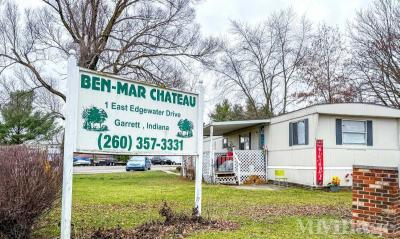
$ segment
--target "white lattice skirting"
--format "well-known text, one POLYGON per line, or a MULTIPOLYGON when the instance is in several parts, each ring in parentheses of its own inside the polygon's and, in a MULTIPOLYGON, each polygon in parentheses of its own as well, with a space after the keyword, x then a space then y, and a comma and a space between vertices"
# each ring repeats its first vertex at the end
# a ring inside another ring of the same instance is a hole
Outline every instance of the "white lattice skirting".
POLYGON ((265 156, 264 151, 260 150, 238 150, 234 152, 237 156, 240 162, 240 179, 241 183, 242 183, 247 180, 250 176, 255 175, 259 176, 265 179, 266 179, 266 160, 265 156))

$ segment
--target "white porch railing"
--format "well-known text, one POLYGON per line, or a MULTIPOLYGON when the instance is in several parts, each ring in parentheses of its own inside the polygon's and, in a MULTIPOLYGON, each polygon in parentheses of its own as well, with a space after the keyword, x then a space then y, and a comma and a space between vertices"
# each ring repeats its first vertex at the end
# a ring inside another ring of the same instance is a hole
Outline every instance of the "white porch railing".
POLYGON ((234 168, 233 166, 235 174, 238 180, 238 181, 239 186, 242 182, 241 177, 241 161, 240 161, 238 156, 236 152, 234 150, 233 155, 233 162, 234 168))
POLYGON ((205 182, 210 183, 214 183, 215 181, 216 160, 219 156, 226 155, 227 152, 225 151, 214 151, 214 155, 211 161, 210 157, 213 154, 208 151, 205 152, 203 152, 203 178, 205 182))
MULTIPOLYGON (((266 164, 267 160, 263 150, 234 150, 232 159, 233 161, 233 172, 237 178, 240 185, 250 177, 250 176, 255 175, 267 180, 266 169, 266 164)), ((203 157, 203 178, 205 182, 210 183, 215 183, 216 171, 218 171, 217 161, 219 157, 226 155, 227 151, 222 151, 218 152, 214 152, 214 156, 209 152, 204 152, 203 157)))

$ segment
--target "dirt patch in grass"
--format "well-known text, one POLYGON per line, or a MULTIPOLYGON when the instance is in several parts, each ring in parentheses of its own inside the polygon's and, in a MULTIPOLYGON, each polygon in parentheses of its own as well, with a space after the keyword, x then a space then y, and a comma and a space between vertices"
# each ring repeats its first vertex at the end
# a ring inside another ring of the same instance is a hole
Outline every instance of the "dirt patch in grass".
POLYGON ((342 206, 328 205, 330 206, 314 205, 269 205, 267 206, 255 206, 245 210, 246 211, 241 212, 242 215, 246 215, 250 217, 254 220, 258 220, 273 216, 273 217, 280 216, 331 216, 338 217, 344 219, 351 219, 351 208, 342 206))
POLYGON ((146 239, 177 238, 183 238, 194 232, 202 230, 212 231, 233 230, 238 229, 238 224, 232 222, 220 220, 210 220, 195 216, 197 211, 193 209, 192 215, 175 213, 165 202, 159 212, 162 217, 164 217, 164 221, 151 221, 132 229, 123 229, 119 227, 111 229, 99 229, 87 235, 77 236, 75 238, 107 239, 146 239))

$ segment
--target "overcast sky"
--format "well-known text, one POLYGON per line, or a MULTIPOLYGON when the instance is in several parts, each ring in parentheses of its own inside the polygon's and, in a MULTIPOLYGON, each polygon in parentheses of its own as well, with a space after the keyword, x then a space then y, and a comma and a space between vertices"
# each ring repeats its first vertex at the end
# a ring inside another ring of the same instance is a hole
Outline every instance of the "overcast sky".
MULTIPOLYGON (((270 14, 281 9, 292 8, 295 13, 299 15, 305 15, 310 22, 315 25, 323 22, 337 27, 344 31, 348 21, 354 17, 357 10, 367 7, 373 1, 369 0, 205 0, 196 5, 197 22, 201 25, 202 33, 208 36, 228 36, 230 29, 230 20, 237 20, 252 23, 258 23, 267 19, 270 14)), ((207 114, 213 109, 215 104, 221 101, 221 97, 216 94, 215 88, 213 83, 216 79, 211 74, 201 76, 206 83, 207 91, 206 98, 206 110, 207 114)), ((208 120, 207 115, 205 119, 208 120)))
POLYGON ((352 19, 358 9, 366 7, 372 1, 366 0, 205 0, 197 5, 197 20, 201 25, 203 33, 207 35, 218 35, 229 31, 229 19, 245 21, 251 23, 256 23, 266 19, 272 12, 291 7, 298 15, 306 15, 309 20, 316 24, 320 22, 325 22, 332 25, 336 25, 340 28, 345 28, 347 19, 352 19))
MULTIPOLYGON (((346 21, 354 16, 356 10, 367 6, 372 2, 369 0, 203 0, 196 5, 197 17, 197 21, 201 26, 203 34, 208 35, 218 35, 228 33, 229 29, 229 20, 239 20, 251 23, 256 23, 266 19, 272 12, 291 7, 297 14, 301 15, 305 14, 309 20, 314 23, 325 22, 332 25, 336 25, 341 28, 345 27, 346 21)), ((40 0, 15 0, 22 8, 39 6, 43 4, 40 0)))
MULTIPOLYGON (((334 25, 345 31, 347 21, 354 17, 357 10, 367 7, 372 1, 370 0, 203 0, 196 5, 196 20, 200 25, 203 34, 207 36, 228 36, 230 27, 230 20, 237 20, 250 23, 257 23, 266 19, 272 12, 291 7, 297 15, 306 15, 306 18, 314 24, 324 22, 330 25, 334 25)), ((206 113, 208 114, 217 102, 221 100, 219 97, 215 97, 214 85, 211 83, 216 81, 212 76, 207 74, 201 76, 206 84, 206 113)), ((42 4, 41 0, 15 0, 22 8, 39 6, 42 4)))

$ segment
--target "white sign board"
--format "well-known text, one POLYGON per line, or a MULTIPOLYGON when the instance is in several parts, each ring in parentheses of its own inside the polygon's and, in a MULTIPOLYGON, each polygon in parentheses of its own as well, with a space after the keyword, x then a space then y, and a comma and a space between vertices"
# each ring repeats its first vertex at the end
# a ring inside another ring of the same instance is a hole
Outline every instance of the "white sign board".
POLYGON ((96 72, 79 68, 79 83, 76 137, 76 152, 99 153, 151 155, 197 155, 198 109, 199 98, 197 94, 163 88, 96 72))
POLYGON ((77 67, 77 61, 75 57, 75 52, 71 50, 68 62, 67 96, 65 130, 64 153, 63 174, 61 230, 61 239, 69 239, 71 234, 72 184, 73 165, 72 160, 74 152, 112 154, 163 155, 197 155, 196 164, 195 206, 198 210, 198 216, 201 212, 201 195, 203 146, 202 142, 203 138, 203 89, 201 80, 199 84, 199 94, 190 93, 177 90, 168 89, 142 83, 77 67))

